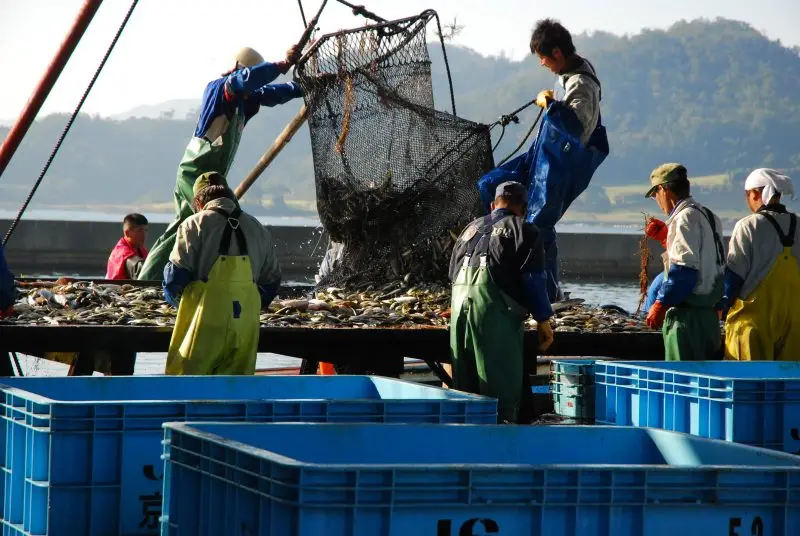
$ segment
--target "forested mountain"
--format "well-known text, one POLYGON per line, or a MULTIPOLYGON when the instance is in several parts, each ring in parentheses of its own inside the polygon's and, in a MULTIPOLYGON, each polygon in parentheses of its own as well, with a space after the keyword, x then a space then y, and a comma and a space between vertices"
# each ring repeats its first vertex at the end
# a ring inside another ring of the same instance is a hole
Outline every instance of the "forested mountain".
MULTIPOLYGON (((694 177, 704 176, 701 196, 714 208, 743 212, 744 208, 740 190, 742 177, 754 167, 800 168, 800 57, 797 49, 786 48, 742 22, 721 20, 681 22, 664 31, 647 30, 634 36, 620 37, 600 32, 575 37, 579 53, 593 61, 603 85, 602 117, 609 131, 611 154, 596 175, 591 188, 574 208, 581 213, 635 212, 642 208, 655 209, 641 198, 650 169, 665 161, 681 161, 694 177)), ((163 106, 139 107, 117 119, 81 116, 73 128, 36 197, 35 206, 117 206, 154 208, 153 203, 170 203, 176 167, 194 127, 201 88, 197 88, 198 101, 171 101, 163 106)), ((554 86, 554 79, 532 56, 518 63, 502 57, 484 57, 466 48, 450 45, 448 51, 459 116, 488 123, 534 97, 540 89, 554 86)), ((282 198, 296 208, 313 208, 315 192, 308 131, 304 126, 260 180, 262 199, 252 194, 251 200, 284 212, 282 198)), ((19 205, 32 184, 68 117, 56 114, 37 121, 0 182, 0 202, 4 209, 19 205)), ((299 101, 275 109, 265 109, 248 125, 231 176, 236 184, 298 110, 299 101)), ((437 109, 450 110, 446 78, 438 45, 431 44, 437 109)), ((521 124, 511 126, 495 155, 497 161, 506 155, 524 135, 537 111, 533 108, 520 116, 521 124)), ((1 139, 9 128, 0 128, 1 139)))

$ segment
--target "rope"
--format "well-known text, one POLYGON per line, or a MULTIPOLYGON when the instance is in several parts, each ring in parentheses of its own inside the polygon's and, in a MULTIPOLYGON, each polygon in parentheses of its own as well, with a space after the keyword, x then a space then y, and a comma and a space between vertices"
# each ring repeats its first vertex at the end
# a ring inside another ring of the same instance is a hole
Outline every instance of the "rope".
POLYGON ((533 132, 539 121, 543 113, 544 109, 540 109, 536 119, 519 145, 505 158, 495 167, 498 167, 502 165, 513 157, 526 143, 533 132))
POLYGON ((503 139, 506 132, 506 125, 502 125, 502 128, 501 133, 497 141, 493 147, 492 148, 492 152, 493 154, 503 139))
POLYGON ((440 21, 438 14, 434 10, 434 14, 436 19, 439 38, 441 44, 444 61, 446 69, 452 106, 453 116, 457 116, 453 86, 450 68, 445 45, 444 38, 440 21))
POLYGON ((298 3, 304 27, 304 28, 308 26, 308 24, 305 16, 304 9, 302 4, 302 0, 298 0, 298 3))
POLYGON ((8 230, 3 240, 4 245, 8 242, 14 231, 35 194, 73 124, 98 77, 109 57, 128 22, 139 0, 133 0, 131 5, 103 58, 79 102, 62 132, 38 178, 8 230))
POLYGON ((353 15, 359 16, 359 15, 372 20, 376 22, 381 23, 387 22, 387 19, 382 18, 371 12, 365 9, 365 6, 361 5, 355 5, 351 3, 344 0, 336 0, 340 3, 352 9, 353 15))

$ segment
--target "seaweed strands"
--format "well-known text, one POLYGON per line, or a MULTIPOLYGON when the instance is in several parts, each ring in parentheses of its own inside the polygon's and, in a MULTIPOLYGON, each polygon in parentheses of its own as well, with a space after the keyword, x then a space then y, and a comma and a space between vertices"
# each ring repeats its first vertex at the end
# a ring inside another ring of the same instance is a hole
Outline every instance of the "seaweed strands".
POLYGON ((351 117, 354 105, 354 93, 352 77, 351 75, 346 75, 345 80, 344 107, 341 132, 337 140, 335 149, 337 153, 342 154, 344 150, 344 144, 349 132, 351 117))
MULTIPOLYGON (((638 253, 640 260, 639 285, 640 285, 640 297, 635 314, 637 317, 641 312, 646 299, 649 285, 648 272, 648 266, 652 256, 649 249, 648 238, 645 232, 640 240, 638 253)), ((643 213, 644 217, 644 224, 646 228, 649 217, 643 213)))

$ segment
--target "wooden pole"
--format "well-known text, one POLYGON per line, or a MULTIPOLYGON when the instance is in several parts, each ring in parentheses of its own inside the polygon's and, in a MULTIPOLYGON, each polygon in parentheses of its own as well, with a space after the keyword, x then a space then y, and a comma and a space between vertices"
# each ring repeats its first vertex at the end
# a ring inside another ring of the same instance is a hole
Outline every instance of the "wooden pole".
POLYGON ((266 169, 299 129, 307 119, 307 109, 305 103, 298 113, 283 130, 269 149, 263 155, 241 183, 236 187, 235 192, 237 199, 241 199, 262 173, 266 169))

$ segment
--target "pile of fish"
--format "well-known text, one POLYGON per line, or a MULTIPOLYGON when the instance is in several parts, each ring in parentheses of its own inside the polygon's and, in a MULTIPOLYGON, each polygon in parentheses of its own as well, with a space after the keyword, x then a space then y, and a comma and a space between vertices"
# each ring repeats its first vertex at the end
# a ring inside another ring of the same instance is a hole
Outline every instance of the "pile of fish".
MULTIPOLYGON (((555 315, 552 320, 554 332, 591 333, 637 332, 650 330, 644 321, 644 317, 640 318, 631 315, 624 310, 614 305, 596 306, 590 306, 584 305, 584 299, 567 299, 552 305, 555 315)), ((529 318, 527 322, 528 326, 533 327, 537 326, 535 320, 529 318)))
MULTIPOLYGON (((261 324, 269 326, 375 328, 380 327, 404 328, 447 327, 450 315, 450 288, 435 284, 413 284, 406 278, 387 284, 346 289, 330 287, 300 299, 275 299, 268 310, 261 313, 261 324)), ((157 287, 141 287, 129 285, 99 284, 83 281, 29 283, 18 287, 18 297, 14 307, 16 314, 2 322, 25 325, 94 325, 173 326, 177 311, 165 302, 162 290, 157 287)), ((568 299, 553 305, 555 313, 554 324, 556 332, 631 332, 648 330, 643 321, 614 306, 592 307, 584 305, 582 299, 568 299)), ((528 320, 528 327, 535 328, 535 321, 528 320)))

